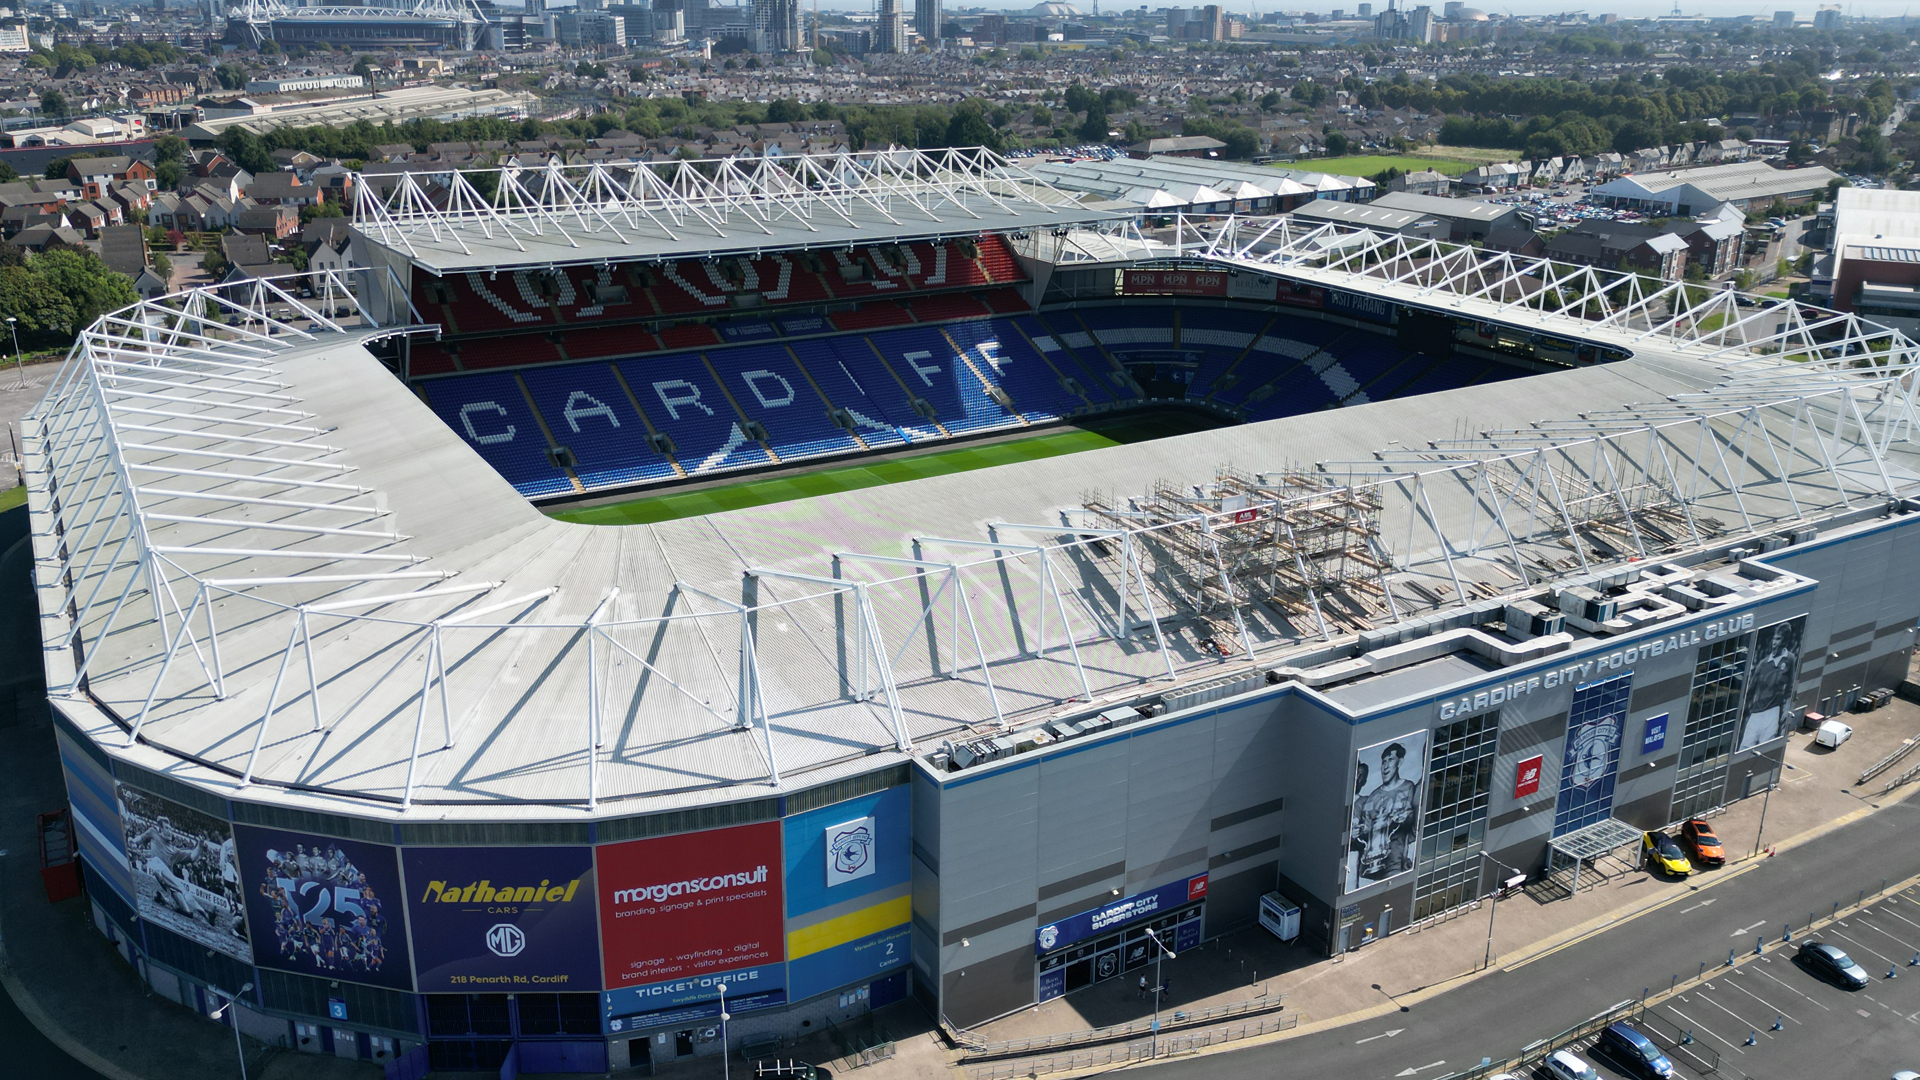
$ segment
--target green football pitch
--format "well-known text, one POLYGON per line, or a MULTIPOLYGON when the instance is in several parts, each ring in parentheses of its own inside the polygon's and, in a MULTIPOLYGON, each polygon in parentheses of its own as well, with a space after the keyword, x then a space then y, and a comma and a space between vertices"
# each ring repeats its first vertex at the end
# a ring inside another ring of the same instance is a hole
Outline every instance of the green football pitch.
POLYGON ((1225 421, 1193 410, 1168 410, 1096 420, 1034 436, 824 468, 817 471, 758 480, 751 480, 588 507, 554 509, 550 516, 570 522, 600 525, 647 524, 859 489, 1126 444, 1220 427, 1225 421))

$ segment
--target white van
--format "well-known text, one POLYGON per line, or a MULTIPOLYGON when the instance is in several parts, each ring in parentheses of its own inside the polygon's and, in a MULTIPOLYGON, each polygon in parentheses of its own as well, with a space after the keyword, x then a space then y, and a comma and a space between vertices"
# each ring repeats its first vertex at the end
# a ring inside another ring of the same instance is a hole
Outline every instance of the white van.
POLYGON ((1821 723, 1815 732, 1813 742, 1817 745, 1832 748, 1836 748, 1849 739, 1854 731, 1850 726, 1840 721, 1830 719, 1821 723))

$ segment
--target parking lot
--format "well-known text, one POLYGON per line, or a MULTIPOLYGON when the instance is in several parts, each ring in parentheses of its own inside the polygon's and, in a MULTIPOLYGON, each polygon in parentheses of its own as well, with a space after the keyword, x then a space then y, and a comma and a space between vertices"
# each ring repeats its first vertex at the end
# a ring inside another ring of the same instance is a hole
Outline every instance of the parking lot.
MULTIPOLYGON (((1753 926, 1717 946, 1735 951, 1738 966, 1728 969, 1723 958, 1706 966, 1706 981, 1647 1008, 1636 1025, 1666 1052, 1682 1080, 1784 1080, 1828 1076, 1882 1080, 1900 1069, 1920 1069, 1920 968, 1912 963, 1920 954, 1920 889, 1911 888, 1890 895, 1812 934, 1811 939, 1842 947, 1872 978, 1864 990, 1843 990, 1795 961, 1807 918, 1795 922, 1792 944, 1779 945, 1785 926, 1753 926), (1769 949, 1763 956, 1752 955, 1757 939, 1764 933, 1769 949)), ((1635 1076, 1594 1051, 1592 1038, 1577 1043, 1574 1051, 1606 1077, 1630 1080, 1635 1076)), ((1811 919, 1823 919, 1829 912, 1810 912, 1811 919)))

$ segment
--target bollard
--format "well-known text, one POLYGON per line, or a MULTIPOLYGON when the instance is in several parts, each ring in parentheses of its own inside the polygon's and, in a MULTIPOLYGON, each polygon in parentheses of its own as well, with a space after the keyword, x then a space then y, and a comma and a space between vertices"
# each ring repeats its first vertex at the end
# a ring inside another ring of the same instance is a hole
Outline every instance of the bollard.
POLYGON ((1744 1044, 1746 1046, 1752 1046, 1756 1045, 1757 1037, 1757 1032, 1750 1029, 1750 1032, 1744 1044))
POLYGON ((1909 966, 1920 966, 1920 951, 1916 951, 1912 959, 1909 966))
POLYGON ((1787 943, 1791 943, 1792 937, 1790 924, 1786 924, 1783 936, 1783 942, 1787 943))
POLYGON ((1776 1014, 1776 1018, 1771 1029, 1773 1031, 1778 1031, 1782 1030, 1782 1018, 1780 1014, 1776 1014))
POLYGON ((1727 966, 1731 967, 1735 965, 1735 950, 1730 949, 1729 953, 1729 957, 1726 963, 1727 966))
POLYGON ((1754 951, 1754 955, 1759 955, 1763 953, 1764 937, 1756 937, 1756 946, 1754 951))
POLYGON ((1897 967, 1893 966, 1890 966, 1886 978, 1891 979, 1897 978, 1897 967))
POLYGON ((1688 1028, 1681 1040, 1681 1045, 1690 1045, 1693 1041, 1693 1033, 1691 1028, 1688 1028))
POLYGON ((1696 979, 1702 978, 1704 974, 1704 961, 1702 961, 1697 972, 1696 979))
POLYGON ((1670 978, 1669 994, 1671 994, 1677 982, 1677 973, 1670 978))

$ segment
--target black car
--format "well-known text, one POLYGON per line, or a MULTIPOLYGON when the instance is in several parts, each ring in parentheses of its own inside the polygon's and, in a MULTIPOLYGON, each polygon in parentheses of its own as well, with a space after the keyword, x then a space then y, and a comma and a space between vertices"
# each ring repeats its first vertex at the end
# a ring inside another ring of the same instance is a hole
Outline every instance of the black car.
POLYGON ((1856 990, 1865 988, 1871 982, 1868 973, 1842 950, 1835 946, 1823 942, 1809 941, 1800 944, 1795 960, 1816 974, 1833 982, 1845 989, 1856 990))

